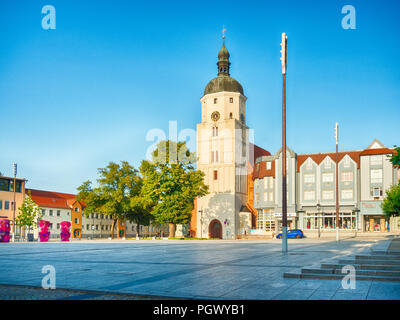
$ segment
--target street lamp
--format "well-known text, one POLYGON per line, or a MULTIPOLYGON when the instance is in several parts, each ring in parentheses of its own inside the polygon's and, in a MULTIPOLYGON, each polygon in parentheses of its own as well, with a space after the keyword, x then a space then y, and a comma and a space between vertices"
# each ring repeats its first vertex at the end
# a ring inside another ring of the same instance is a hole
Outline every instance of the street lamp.
POLYGON ((201 233, 200 234, 200 238, 202 238, 203 231, 201 230, 203 230, 202 227, 203 218, 202 217, 203 211, 201 208, 198 212, 200 213, 200 229, 201 233))
POLYGON ((318 201, 316 208, 317 206, 317 221, 318 235, 318 239, 320 239, 320 221, 319 217, 320 219, 319 213, 320 215, 321 206, 319 202, 318 201))
POLYGON ((336 150, 336 239, 337 243, 339 240, 339 193, 338 188, 339 190, 338 183, 339 185, 338 170, 339 162, 338 147, 338 143, 339 131, 338 133, 339 128, 338 124, 336 121, 335 130, 336 150))
POLYGON ((16 202, 16 182, 17 168, 17 164, 15 163, 13 163, 13 173, 14 177, 13 188, 13 227, 12 242, 15 242, 15 220, 16 202))
POLYGON ((288 251, 287 244, 287 196, 286 173, 286 79, 287 57, 287 37, 285 33, 282 33, 281 52, 282 75, 283 79, 282 104, 282 252, 286 253, 288 251))
POLYGON ((354 206, 354 210, 353 211, 355 214, 355 237, 357 236, 358 222, 358 213, 360 210, 358 208, 357 202, 354 206))

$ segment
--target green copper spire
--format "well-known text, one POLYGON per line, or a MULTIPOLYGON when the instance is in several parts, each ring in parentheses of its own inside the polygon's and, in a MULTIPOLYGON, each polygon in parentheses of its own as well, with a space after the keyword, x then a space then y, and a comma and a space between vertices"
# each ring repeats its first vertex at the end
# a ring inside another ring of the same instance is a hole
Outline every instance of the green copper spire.
POLYGON ((218 68, 218 76, 228 76, 230 75, 229 71, 230 65, 231 64, 229 60, 230 55, 226 47, 225 46, 225 40, 223 40, 222 48, 220 50, 218 54, 218 60, 217 64, 218 68))

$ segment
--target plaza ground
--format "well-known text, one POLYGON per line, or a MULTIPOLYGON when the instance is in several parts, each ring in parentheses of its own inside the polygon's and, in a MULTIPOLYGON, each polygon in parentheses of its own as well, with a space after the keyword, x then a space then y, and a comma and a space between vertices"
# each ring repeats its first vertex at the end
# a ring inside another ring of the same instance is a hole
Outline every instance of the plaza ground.
POLYGON ((400 300, 400 282, 356 281, 356 289, 343 289, 340 280, 316 280, 283 278, 283 272, 297 272, 304 266, 312 267, 341 258, 358 254, 367 254, 374 250, 386 250, 392 242, 393 236, 375 238, 364 237, 344 239, 338 243, 333 239, 289 239, 289 254, 281 253, 281 240, 191 241, 172 240, 148 241, 86 241, 63 243, 59 242, 43 243, 12 243, 0 245, 0 299, 146 299, 169 298, 204 299, 300 299, 323 300, 327 299, 354 300, 400 300), (41 286, 43 277, 42 268, 47 265, 53 265, 56 271, 56 290, 34 289, 41 286))

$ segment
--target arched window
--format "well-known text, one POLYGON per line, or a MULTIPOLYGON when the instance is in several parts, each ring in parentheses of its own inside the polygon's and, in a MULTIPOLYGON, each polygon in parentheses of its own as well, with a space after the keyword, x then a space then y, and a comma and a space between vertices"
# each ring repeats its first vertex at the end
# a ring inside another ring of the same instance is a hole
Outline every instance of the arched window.
POLYGON ((230 114, 230 119, 234 118, 233 117, 232 111, 230 114))

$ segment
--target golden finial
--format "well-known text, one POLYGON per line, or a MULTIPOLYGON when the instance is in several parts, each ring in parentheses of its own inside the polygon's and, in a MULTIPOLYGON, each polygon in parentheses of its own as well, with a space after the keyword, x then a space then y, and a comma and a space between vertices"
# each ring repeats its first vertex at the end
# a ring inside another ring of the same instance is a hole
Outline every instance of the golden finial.
POLYGON ((222 34, 222 38, 225 39, 225 32, 226 30, 224 26, 223 27, 222 34))

